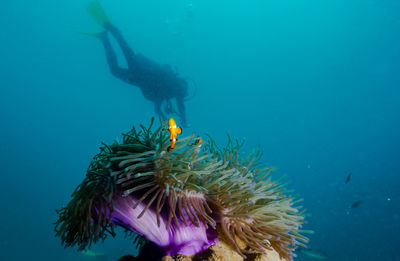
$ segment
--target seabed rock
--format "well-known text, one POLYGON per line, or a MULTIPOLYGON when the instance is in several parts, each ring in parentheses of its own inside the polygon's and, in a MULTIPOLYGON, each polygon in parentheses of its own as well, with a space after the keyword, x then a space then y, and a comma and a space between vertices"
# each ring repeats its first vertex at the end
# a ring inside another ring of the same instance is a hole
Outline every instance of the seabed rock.
MULTIPOLYGON (((246 259, 239 255, 232 244, 224 237, 222 233, 218 233, 219 237, 219 241, 218 244, 212 246, 208 249, 202 252, 195 255, 189 256, 182 255, 170 256, 165 256, 160 259, 154 259, 154 257, 148 256, 154 254, 155 249, 152 251, 145 251, 134 261, 147 261, 151 260, 158 261, 285 261, 285 259, 281 259, 276 251, 272 250, 267 250, 265 254, 256 253, 252 254, 248 254, 246 259)), ((245 249, 246 247, 243 241, 237 238, 240 248, 245 249)))

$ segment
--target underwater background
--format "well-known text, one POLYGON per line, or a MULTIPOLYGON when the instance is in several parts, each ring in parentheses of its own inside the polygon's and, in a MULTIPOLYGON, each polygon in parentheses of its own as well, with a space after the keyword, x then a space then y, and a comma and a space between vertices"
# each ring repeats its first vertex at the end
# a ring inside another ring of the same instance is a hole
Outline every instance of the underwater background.
MULTIPOLYGON (((396 0, 201 0, 102 0, 102 4, 114 24, 121 30, 133 49, 161 63, 175 65, 181 76, 193 79, 199 87, 191 89, 193 98, 187 102, 187 116, 191 127, 183 130, 184 135, 209 133, 221 146, 227 142, 226 133, 238 139, 246 139, 245 152, 257 147, 264 151, 263 163, 278 167, 274 178, 284 175, 289 187, 302 197, 308 214, 306 228, 314 231, 308 246, 326 253, 330 260, 351 261, 374 260, 399 260, 400 204, 400 2, 396 0), (350 172, 353 179, 344 183, 350 172), (351 205, 361 199, 361 204, 351 205)), ((2 2, 0 10, 1 35, 0 48, 0 161, 1 171, 0 194, 0 260, 94 260, 72 249, 63 249, 59 238, 55 238, 54 223, 57 219, 56 210, 66 204, 75 188, 83 179, 89 163, 103 141, 109 143, 135 125, 148 125, 155 114, 152 103, 145 99, 140 90, 113 77, 109 72, 101 43, 97 39, 72 32, 76 30, 97 31, 101 29, 86 12, 87 1, 14 0, 2 2)), ((120 236, 96 245, 92 250, 103 253, 111 260, 135 251, 130 241, 120 236)), ((296 260, 313 260, 299 252, 296 260)))

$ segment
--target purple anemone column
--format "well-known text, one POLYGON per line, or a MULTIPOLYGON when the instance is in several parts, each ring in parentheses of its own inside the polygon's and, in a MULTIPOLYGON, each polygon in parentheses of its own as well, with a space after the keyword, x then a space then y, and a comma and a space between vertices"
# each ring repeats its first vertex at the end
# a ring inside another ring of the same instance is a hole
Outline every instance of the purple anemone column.
POLYGON ((114 208, 112 214, 112 220, 115 224, 128 229, 143 236, 148 240, 158 245, 165 254, 173 256, 177 254, 192 255, 203 251, 207 249, 212 245, 218 243, 217 232, 212 227, 206 228, 202 223, 198 227, 194 225, 189 221, 187 227, 181 218, 178 219, 178 227, 173 220, 168 229, 166 229, 167 219, 164 215, 160 215, 160 226, 157 225, 157 217, 155 212, 152 208, 147 209, 143 215, 139 218, 137 218, 146 206, 145 204, 141 203, 134 210, 133 207, 137 201, 133 196, 124 197, 118 196, 114 196, 113 203, 114 208))

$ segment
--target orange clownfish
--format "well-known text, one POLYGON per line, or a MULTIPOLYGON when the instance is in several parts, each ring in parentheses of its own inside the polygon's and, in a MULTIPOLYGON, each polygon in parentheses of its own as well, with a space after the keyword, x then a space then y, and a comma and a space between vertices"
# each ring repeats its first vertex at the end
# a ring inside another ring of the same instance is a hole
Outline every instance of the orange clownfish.
POLYGON ((199 137, 198 136, 193 145, 196 146, 198 146, 200 148, 203 142, 203 140, 199 137))
POLYGON ((182 134, 182 128, 177 126, 175 120, 172 118, 170 118, 168 122, 168 129, 164 129, 164 131, 169 131, 170 133, 170 138, 171 144, 168 148, 168 151, 172 150, 174 147, 177 140, 177 136, 178 134, 182 134))

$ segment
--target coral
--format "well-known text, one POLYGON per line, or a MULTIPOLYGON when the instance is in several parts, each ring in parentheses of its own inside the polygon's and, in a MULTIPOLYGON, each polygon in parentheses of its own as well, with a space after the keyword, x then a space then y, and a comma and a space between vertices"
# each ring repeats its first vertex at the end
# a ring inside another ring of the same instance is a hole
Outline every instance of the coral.
POLYGON ((169 144, 168 136, 163 130, 164 124, 152 131, 153 120, 149 127, 142 126, 139 132, 134 128, 123 136, 122 144, 116 141, 110 145, 104 144, 89 166, 86 177, 72 195, 72 199, 67 206, 58 211, 59 219, 56 223, 56 232, 65 246, 78 245, 81 250, 100 239, 104 240, 109 235, 115 236, 114 225, 121 226, 135 234, 136 243, 140 246, 148 240, 157 245, 163 254, 175 255, 179 253, 189 255, 198 253, 217 243, 217 227, 241 257, 255 253, 264 253, 268 250, 275 249, 283 259, 292 260, 293 250, 307 241, 300 229, 305 220, 296 203, 300 201, 287 195, 283 184, 271 180, 270 173, 273 169, 263 166, 260 161, 262 154, 257 150, 247 155, 241 155, 240 150, 242 143, 230 139, 226 147, 221 150, 211 138, 202 146, 196 143, 195 135, 178 140, 173 151, 167 151, 169 144))

